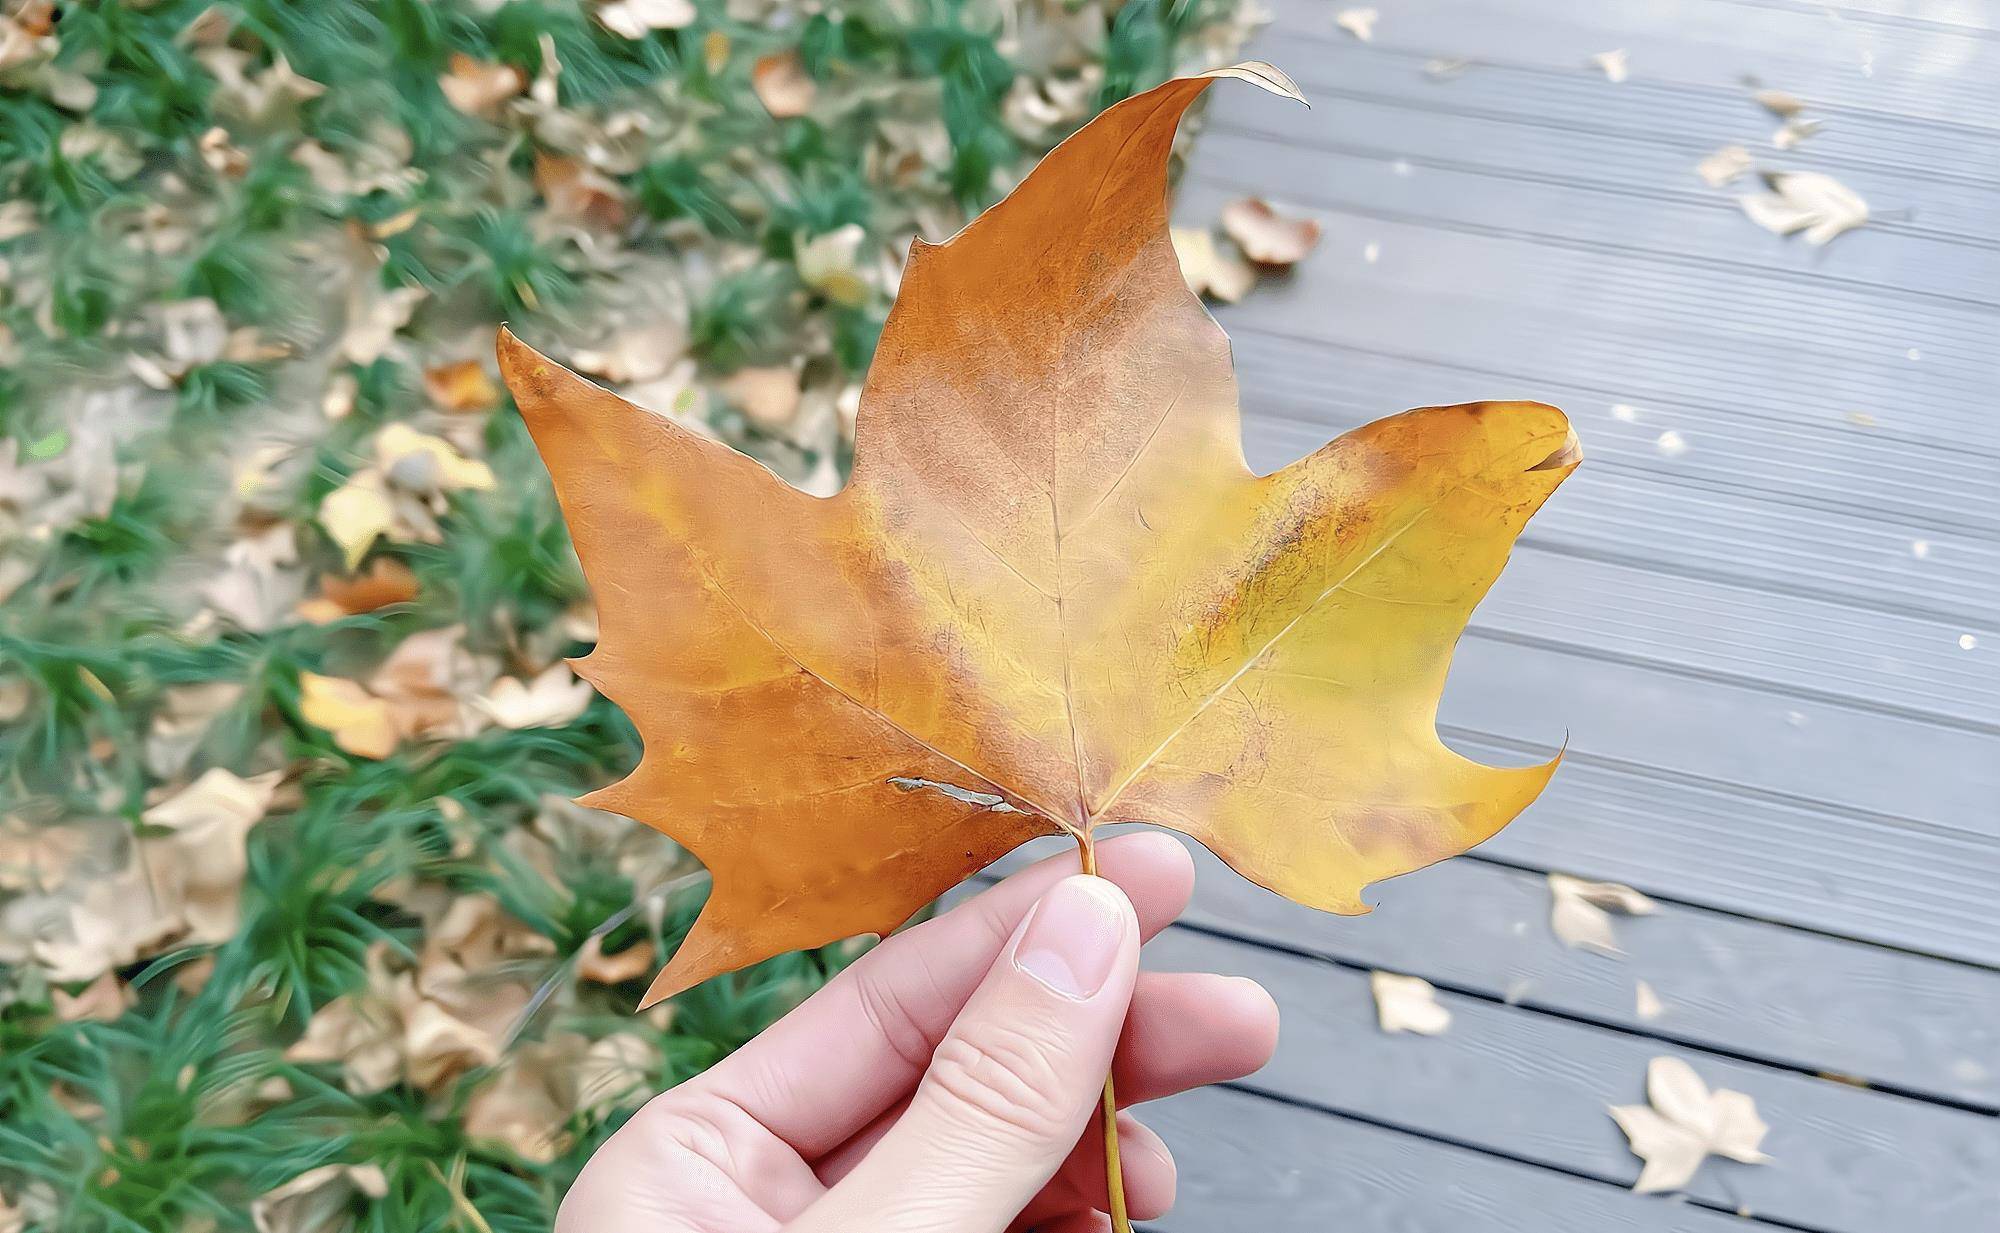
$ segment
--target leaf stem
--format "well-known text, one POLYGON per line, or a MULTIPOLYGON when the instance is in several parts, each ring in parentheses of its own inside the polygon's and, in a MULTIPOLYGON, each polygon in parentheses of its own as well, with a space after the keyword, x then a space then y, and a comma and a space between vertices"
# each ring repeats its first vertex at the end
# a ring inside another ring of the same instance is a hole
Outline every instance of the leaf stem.
MULTIPOLYGON (((1132 1233, 1126 1205, 1116 1117, 1117 1111, 1116 1095, 1112 1076, 1108 1071, 1103 1086, 1101 1107, 1108 1206, 1114 1233, 1132 1233)), ((1080 848, 1082 873, 1092 876, 1099 876, 1095 858, 1094 843, 1089 832, 1084 830, 1071 830, 1080 848)))

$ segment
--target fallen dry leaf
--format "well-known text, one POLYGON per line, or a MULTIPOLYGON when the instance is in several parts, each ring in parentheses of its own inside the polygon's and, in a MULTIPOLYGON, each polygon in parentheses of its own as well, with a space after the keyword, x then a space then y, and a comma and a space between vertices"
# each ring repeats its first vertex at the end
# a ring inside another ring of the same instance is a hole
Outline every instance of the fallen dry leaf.
POLYGON ((667 374, 686 352, 687 340, 684 327, 672 320, 661 320, 622 331, 602 350, 578 350, 570 357, 578 371, 603 378, 615 384, 628 384, 655 380, 667 374))
POLYGON ((806 72, 802 58, 796 50, 758 57, 753 67, 752 78, 753 91, 770 115, 779 119, 803 116, 811 110, 817 94, 816 84, 806 72))
POLYGON ((1558 939, 1571 948, 1588 948, 1607 955, 1617 956, 1623 953, 1617 946, 1610 915, 1613 911, 1627 915, 1648 915, 1657 910, 1654 902, 1636 890, 1618 883, 1588 881, 1559 873, 1549 873, 1547 880, 1552 898, 1551 927, 1558 939))
POLYGON ((387 556, 374 558, 366 572, 348 577, 330 575, 320 578, 321 594, 299 604, 296 612, 301 618, 316 623, 324 623, 352 615, 376 611, 390 605, 413 601, 419 593, 420 583, 411 568, 399 560, 387 556))
POLYGON ((1646 981, 1638 980, 1635 987, 1635 1012, 1641 1020, 1652 1021, 1664 1014, 1665 1005, 1653 987, 1646 981))
POLYGON ((1769 191, 1738 198, 1745 213, 1756 224, 1780 236, 1802 231, 1808 243, 1818 247, 1869 220, 1867 202, 1833 178, 1817 172, 1771 172, 1764 176, 1769 191))
POLYGON ((1179 116, 1217 76, 1297 95, 1278 71, 1254 63, 1173 82, 1110 108, 1050 155, 1010 196, 943 245, 915 244, 861 400, 852 481, 829 499, 802 494, 753 461, 581 379, 503 332, 500 366, 550 470, 599 607, 602 640, 578 671, 626 710, 647 743, 634 776, 586 799, 674 833, 714 874, 712 895, 647 1002, 762 957, 859 933, 891 931, 941 891, 1032 835, 1066 832, 1082 841, 1102 822, 1145 819, 1189 834, 1264 886, 1327 911, 1363 912, 1362 886, 1443 859, 1494 833, 1539 793, 1556 766, 1491 769, 1452 753, 1434 733, 1434 715, 1450 649, 1528 518, 1581 459, 1566 419, 1540 403, 1490 403, 1418 410, 1358 429, 1290 468, 1259 478, 1243 462, 1228 341, 1184 283, 1167 229, 1167 164, 1179 116))
POLYGON ((1652 1059, 1647 1074, 1648 1105, 1611 1106, 1608 1111, 1626 1135, 1631 1151, 1645 1162, 1632 1190, 1644 1193, 1681 1189, 1691 1181, 1703 1160, 1712 1153, 1747 1164, 1765 1164, 1771 1159, 1758 1148, 1769 1129, 1758 1116, 1752 1097, 1729 1089, 1710 1090, 1689 1064, 1676 1057, 1663 1056, 1652 1059))
POLYGON ((1340 10, 1335 17, 1335 25, 1363 43, 1372 41, 1375 25, 1379 18, 1379 11, 1371 7, 1359 7, 1340 10))
POLYGON ((245 844, 248 831, 264 817, 283 774, 275 770, 246 779, 218 766, 207 771, 187 787, 147 809, 140 818, 148 826, 165 830, 166 836, 145 841, 146 857, 156 897, 180 916, 183 941, 204 944, 226 943, 236 931, 240 890, 249 864, 245 844))
POLYGON ((765 431, 775 431, 790 425, 799 411, 802 391, 798 374, 790 365, 739 369, 723 380, 720 387, 723 394, 754 426, 765 431))
POLYGON ((381 476, 372 470, 363 470, 323 497, 316 519, 328 536, 341 550, 345 567, 351 571, 359 565, 375 542, 394 527, 396 519, 394 505, 381 476))
POLYGON ((1249 198, 1229 203, 1221 212, 1221 226, 1248 259, 1261 265, 1284 267, 1294 265, 1312 251, 1321 237, 1322 227, 1316 219, 1286 217, 1262 199, 1249 198))
POLYGON ((472 412, 490 409, 499 399, 501 393, 479 361, 470 359, 426 368, 423 374, 423 386, 429 400, 441 409, 452 412, 472 412))
POLYGON ((1627 80, 1629 73, 1629 56, 1626 49, 1615 49, 1594 54, 1588 59, 1591 65, 1601 71, 1605 78, 1612 83, 1621 83, 1627 80))
POLYGON ((795 263, 800 279, 809 287, 837 303, 854 306, 864 303, 870 294, 870 288, 859 267, 859 255, 866 238, 866 232, 857 224, 847 224, 798 245, 795 263))
POLYGON ((1790 119, 1798 114, 1804 107, 1802 100, 1785 91, 1773 89, 1762 89, 1754 92, 1752 96, 1755 101, 1773 114, 1783 119, 1790 119))
POLYGON ((645 938, 613 955, 603 954, 601 937, 592 935, 578 953, 577 972, 584 979, 599 983, 613 985, 645 975, 653 970, 655 959, 653 944, 645 938))
POLYGON ((699 14, 690 0, 614 0, 595 9, 595 16, 607 29, 629 40, 642 39, 654 30, 682 29, 694 23, 699 14))
POLYGON ((1186 228, 1172 228, 1171 239, 1184 277, 1192 290, 1225 303, 1237 303, 1255 284, 1256 273, 1253 267, 1233 250, 1225 250, 1207 230, 1186 228))
POLYGON ((456 52, 450 57, 448 71, 439 77, 439 86, 451 106, 465 114, 489 119, 496 115, 503 103, 522 94, 528 83, 526 75, 514 65, 482 61, 461 52, 456 52))
POLYGON ((490 692, 477 700, 476 705, 501 727, 513 730, 564 726, 581 715, 595 694, 590 685, 576 677, 567 665, 558 662, 527 683, 511 677, 497 681, 490 692))
POLYGON ((250 1210, 256 1233, 329 1233, 349 1226, 355 1196, 378 1199, 387 1194, 388 1182, 381 1168, 375 1164, 354 1165, 334 1163, 308 1170, 251 1201, 250 1210))
POLYGON ((1753 159, 1748 149, 1740 145, 1731 145, 1720 148, 1697 164, 1697 173, 1710 187, 1719 187, 1731 182, 1750 170, 1753 165, 1753 159))
POLYGON ((328 731, 340 749, 360 757, 382 760, 394 752, 398 737, 387 704, 353 681, 303 671, 300 676, 300 714, 305 721, 328 731))
POLYGON ((1436 991, 1430 983, 1418 977, 1394 974, 1378 970, 1370 972, 1370 986, 1376 1005, 1380 1029, 1386 1033, 1410 1032, 1425 1035, 1440 1035, 1448 1028, 1452 1017, 1450 1011, 1436 1000, 1436 991))
POLYGON ((1824 121, 1815 119, 1791 119, 1774 131, 1771 140, 1772 145, 1779 150, 1789 150, 1795 147, 1806 138, 1815 134, 1824 127, 1824 121))
POLYGON ((136 1002, 136 995, 114 972, 106 971, 73 996, 60 988, 51 989, 51 1003, 57 1018, 64 1022, 91 1020, 105 1022, 116 1020, 136 1002))
POLYGON ((577 158, 537 150, 534 162, 534 183, 547 205, 549 218, 606 231, 622 227, 629 213, 624 189, 618 181, 577 158))

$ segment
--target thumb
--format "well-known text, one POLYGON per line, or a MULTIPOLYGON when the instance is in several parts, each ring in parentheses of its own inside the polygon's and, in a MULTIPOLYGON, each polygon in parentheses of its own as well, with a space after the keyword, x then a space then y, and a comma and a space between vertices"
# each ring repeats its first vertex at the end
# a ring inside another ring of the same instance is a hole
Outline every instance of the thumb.
POLYGON ((1133 990, 1140 934, 1131 905, 1113 882, 1097 877, 1073 876, 1053 886, 1031 910, 939 1045, 907 1111, 859 1165, 791 1225, 789 1233, 998 1233, 1047 1184, 1072 1149, 1095 1111, 1133 990))

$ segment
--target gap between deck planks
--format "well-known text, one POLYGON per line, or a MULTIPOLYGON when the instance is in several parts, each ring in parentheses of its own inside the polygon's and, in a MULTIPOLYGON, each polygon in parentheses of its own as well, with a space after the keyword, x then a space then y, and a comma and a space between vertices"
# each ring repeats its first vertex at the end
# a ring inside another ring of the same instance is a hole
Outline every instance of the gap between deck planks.
POLYGON ((1450 993, 1438 995, 1454 1021, 1440 1037, 1380 1032, 1365 973, 1175 928, 1148 946, 1149 963, 1165 969, 1213 970, 1254 977, 1272 991, 1285 1015, 1278 1055, 1271 1064, 1239 1085, 1584 1176, 1629 1184, 1639 1168, 1604 1106, 1641 1102, 1648 1059, 1666 1053, 1688 1058, 1707 1083, 1749 1093, 1772 1130, 1763 1145, 1775 1162, 1762 1168, 1708 1163, 1687 1188, 1688 1197, 1720 1211, 1744 1211, 1825 1233, 1875 1233, 1897 1227, 1934 1233, 1984 1233, 2000 1196, 2000 1121, 1994 1117, 1680 1048, 1621 1032, 1450 993))
MULTIPOLYGON (((1336 219, 1322 250, 1294 277, 1218 314, 1237 339, 1251 459, 1268 470, 1362 420, 1421 402, 1540 394, 1571 409, 1599 466, 1586 469, 1531 526, 1515 564, 1477 615, 1453 673, 1444 718, 1453 743, 1489 759, 1544 755, 1566 730, 1577 734, 1571 763, 1542 804, 1487 848, 1500 859, 1611 876, 1698 903, 1979 963, 2000 965, 2000 819, 1996 748, 2000 663, 1960 649, 1962 635, 1990 648, 2000 599, 2000 429, 1980 412, 2000 383, 1989 345, 1993 315, 1940 309, 1928 336, 1884 336, 1883 307, 1855 289, 1813 295, 1806 321, 1745 346, 1745 328, 1780 319, 1801 291, 1747 269, 1636 314, 1608 298, 1571 303, 1608 258, 1554 259, 1532 237, 1449 236, 1420 221, 1397 223, 1377 268, 1360 261, 1362 228, 1336 219), (1666 460, 1651 442, 1667 426, 1693 438, 1689 455, 1666 460), (1453 358, 1372 355, 1431 338, 1453 358), (1875 408, 1882 433, 1845 423, 1842 407, 1875 408), (1830 347, 1816 327, 1827 312, 1856 335, 1830 347), (1610 421, 1612 401, 1638 404, 1640 423, 1610 421), (1580 696, 1550 697, 1555 680, 1583 682, 1580 696)), ((1593 110, 1674 127, 1703 106, 1761 124, 1741 86, 1694 83, 1628 92, 1557 63, 1426 82, 1416 61, 1326 30, 1304 39, 1292 5, 1283 44, 1328 52, 1301 65, 1301 80, 1358 81, 1401 102, 1503 96, 1517 111, 1546 115, 1550 98, 1564 99, 1561 123, 1592 124, 1593 110)), ((1231 161, 1241 116, 1295 144, 1339 119, 1219 92, 1213 130, 1196 150, 1179 216, 1204 222, 1223 198, 1218 173, 1235 196, 1321 173, 1313 151, 1269 142, 1231 161)), ((1731 218, 1708 239, 1792 278, 1833 264, 1731 218)), ((1393 11, 1410 32, 1464 6, 1452 0, 1393 11)), ((1398 190, 1389 164, 1354 190, 1373 203, 1398 190)), ((1841 239, 1844 254, 1885 239, 1862 231, 1841 239)), ((1481 200, 1485 185, 1458 192, 1445 208, 1481 200)))
MULTIPOLYGON (((1373 886, 1367 894, 1376 911, 1365 917, 1337 917, 1298 907, 1242 878, 1197 844, 1184 840, 1197 861, 1196 893, 1182 924, 1228 941, 1320 958, 1358 970, 1382 969, 1421 976, 1444 988, 1703 1050, 1811 1073, 1836 1073, 1892 1089, 1993 1112, 2000 1102, 2000 972, 1664 901, 1655 915, 1616 921, 1623 959, 1568 949, 1549 930, 1550 897, 1543 874, 1464 857, 1373 886), (1651 983, 1666 1004, 1658 1020, 1641 1019, 1635 1006, 1635 981, 1651 983)), ((1037 841, 996 865, 992 877, 1065 849, 1066 840, 1037 841)))
POLYGON ((1331 1233, 1608 1233, 1749 1233, 1763 1226, 1666 1198, 1636 1196, 1611 1185, 1233 1089, 1212 1087, 1147 1106, 1143 1119, 1168 1142, 1182 1166, 1175 1206, 1165 1218, 1145 1226, 1160 1233, 1331 1233))

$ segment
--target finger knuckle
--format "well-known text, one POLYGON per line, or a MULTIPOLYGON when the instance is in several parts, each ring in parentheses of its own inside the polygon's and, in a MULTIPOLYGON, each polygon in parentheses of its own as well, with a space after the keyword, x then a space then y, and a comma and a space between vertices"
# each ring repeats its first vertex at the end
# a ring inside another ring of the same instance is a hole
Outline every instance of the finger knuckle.
POLYGON ((960 1106, 999 1129, 1040 1144, 1070 1135, 1077 1110, 1045 1043, 1018 1028, 1004 1024, 984 1024, 978 1030, 950 1036, 937 1049, 925 1081, 940 1099, 960 1106))

